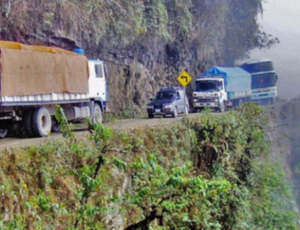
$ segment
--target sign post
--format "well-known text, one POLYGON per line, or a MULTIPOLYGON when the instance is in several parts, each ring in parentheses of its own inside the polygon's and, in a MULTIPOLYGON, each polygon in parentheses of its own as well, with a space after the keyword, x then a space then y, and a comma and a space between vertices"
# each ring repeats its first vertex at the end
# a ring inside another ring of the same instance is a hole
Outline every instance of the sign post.
MULTIPOLYGON (((186 71, 182 71, 178 76, 177 79, 179 82, 184 88, 184 106, 186 106, 186 85, 187 85, 191 82, 192 78, 186 71)), ((184 116, 188 115, 187 114, 187 110, 185 108, 184 110, 184 116)))

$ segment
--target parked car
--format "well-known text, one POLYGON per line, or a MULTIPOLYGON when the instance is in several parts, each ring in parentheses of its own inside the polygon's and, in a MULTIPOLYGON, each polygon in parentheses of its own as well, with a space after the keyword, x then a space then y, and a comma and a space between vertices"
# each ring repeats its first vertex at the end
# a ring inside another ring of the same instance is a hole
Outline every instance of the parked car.
POLYGON ((152 119, 155 115, 164 116, 170 115, 175 118, 176 117, 180 114, 186 114, 187 116, 189 109, 189 102, 187 97, 183 88, 179 87, 163 87, 156 93, 155 97, 150 99, 152 101, 147 105, 147 109, 148 117, 152 119))

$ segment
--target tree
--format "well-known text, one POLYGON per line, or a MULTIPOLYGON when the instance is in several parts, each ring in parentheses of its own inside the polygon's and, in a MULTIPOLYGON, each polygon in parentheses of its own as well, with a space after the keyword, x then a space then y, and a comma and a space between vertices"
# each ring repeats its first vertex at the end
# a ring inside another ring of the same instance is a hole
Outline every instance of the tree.
POLYGON ((135 162, 128 164, 125 170, 132 175, 132 186, 122 200, 122 207, 127 213, 127 225, 126 230, 141 229, 145 230, 154 225, 163 226, 172 229, 190 229, 193 227, 198 229, 203 228, 212 228, 220 226, 220 219, 216 216, 222 216, 224 202, 226 202, 231 185, 227 180, 216 179, 208 180, 199 175, 196 175, 191 162, 185 164, 174 168, 168 168, 159 164, 154 153, 149 153, 147 160, 137 156, 135 162))

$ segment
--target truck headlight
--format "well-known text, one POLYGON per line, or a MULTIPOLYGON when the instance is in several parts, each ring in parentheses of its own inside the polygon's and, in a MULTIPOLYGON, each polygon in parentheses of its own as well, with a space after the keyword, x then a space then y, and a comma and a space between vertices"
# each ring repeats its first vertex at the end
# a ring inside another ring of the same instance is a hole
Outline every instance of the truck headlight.
POLYGON ((173 105, 172 104, 168 104, 164 106, 166 109, 169 109, 173 107, 173 105))
POLYGON ((153 105, 147 105, 147 109, 153 109, 153 105))

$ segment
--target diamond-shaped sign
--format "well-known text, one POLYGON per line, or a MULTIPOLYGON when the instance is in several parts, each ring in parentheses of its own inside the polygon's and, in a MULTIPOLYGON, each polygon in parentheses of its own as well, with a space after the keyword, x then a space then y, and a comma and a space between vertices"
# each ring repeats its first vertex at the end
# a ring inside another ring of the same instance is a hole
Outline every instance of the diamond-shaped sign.
POLYGON ((190 83, 192 79, 192 78, 186 71, 182 71, 178 77, 177 78, 177 79, 182 86, 184 87, 190 83))

